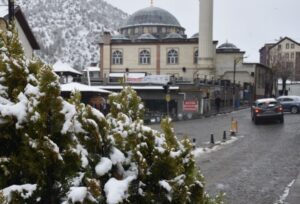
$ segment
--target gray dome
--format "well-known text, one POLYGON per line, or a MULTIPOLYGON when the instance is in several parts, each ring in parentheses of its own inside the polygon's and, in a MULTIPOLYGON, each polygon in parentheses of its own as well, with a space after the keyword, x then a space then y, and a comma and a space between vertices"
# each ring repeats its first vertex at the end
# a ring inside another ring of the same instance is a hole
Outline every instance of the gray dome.
POLYGON ((183 39, 185 38, 181 35, 177 33, 171 33, 167 35, 165 39, 183 39))
POLYGON ((142 9, 136 12, 129 17, 127 21, 123 27, 127 27, 141 25, 165 25, 172 26, 181 27, 181 26, 178 21, 172 14, 165 10, 160 8, 151 6, 144 9, 142 9))
POLYGON ((141 35, 137 38, 140 40, 157 40, 157 38, 153 36, 153 35, 149 33, 146 33, 141 35))
POLYGON ((217 52, 222 53, 233 53, 240 52, 240 49, 235 46, 234 44, 227 42, 221 45, 217 48, 217 52))
POLYGON ((191 36, 191 39, 194 39, 199 37, 199 33, 195 33, 195 34, 191 36))
POLYGON ((223 44, 218 47, 218 49, 228 49, 235 50, 233 49, 239 50, 239 48, 237 48, 234 44, 226 42, 226 43, 223 44))

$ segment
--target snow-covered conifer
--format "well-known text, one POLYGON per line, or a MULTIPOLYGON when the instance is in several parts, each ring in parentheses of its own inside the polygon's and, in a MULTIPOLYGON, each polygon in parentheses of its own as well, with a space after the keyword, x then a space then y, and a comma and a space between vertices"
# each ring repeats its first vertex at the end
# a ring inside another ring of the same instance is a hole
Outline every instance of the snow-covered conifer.
POLYGON ((220 203, 222 202, 211 198, 204 193, 204 180, 195 162, 192 152, 192 145, 189 139, 185 139, 180 142, 175 135, 169 119, 164 119, 161 123, 163 134, 143 125, 143 112, 144 108, 139 97, 134 90, 129 87, 125 87, 121 93, 111 95, 109 101, 111 108, 111 113, 106 117, 110 126, 110 135, 114 143, 124 154, 126 158, 123 163, 123 169, 119 170, 121 180, 124 180, 130 176, 134 175, 135 179, 131 181, 129 188, 127 190, 128 194, 125 199, 130 203, 196 203, 200 204, 209 203, 220 203))

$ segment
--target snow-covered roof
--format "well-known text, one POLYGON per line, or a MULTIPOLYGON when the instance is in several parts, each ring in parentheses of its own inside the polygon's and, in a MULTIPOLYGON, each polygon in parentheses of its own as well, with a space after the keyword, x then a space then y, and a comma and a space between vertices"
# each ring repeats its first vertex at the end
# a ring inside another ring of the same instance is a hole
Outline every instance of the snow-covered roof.
POLYGON ((98 67, 87 67, 82 70, 85 72, 88 70, 89 72, 93 71, 97 71, 100 72, 100 68, 98 67))
POLYGON ((82 73, 71 67, 69 64, 61 62, 59 59, 53 66, 54 73, 55 72, 69 72, 77 74, 82 75, 82 73))
MULTIPOLYGON (((8 6, 6 5, 0 5, 0 17, 2 17, 2 18, 6 16, 7 14, 8 16, 8 6)), ((1 0, 0 2, 1 4, 1 0)))
POLYGON ((99 87, 94 86, 90 86, 83 84, 75 82, 71 82, 73 83, 61 84, 61 91, 64 92, 78 91, 83 92, 89 92, 106 93, 111 93, 111 91, 106 90, 102 89, 99 87))

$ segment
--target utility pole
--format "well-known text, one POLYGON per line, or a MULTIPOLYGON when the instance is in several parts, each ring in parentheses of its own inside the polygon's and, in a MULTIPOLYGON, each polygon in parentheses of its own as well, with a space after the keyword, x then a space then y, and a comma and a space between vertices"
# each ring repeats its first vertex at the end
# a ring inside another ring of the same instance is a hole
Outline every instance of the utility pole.
POLYGON ((236 95, 235 91, 235 87, 236 89, 235 84, 235 79, 236 71, 237 59, 239 58, 235 58, 234 60, 233 73, 233 96, 232 94, 233 98, 232 99, 233 101, 232 104, 233 102, 232 106, 234 110, 235 108, 235 93, 236 95))
POLYGON ((14 8, 14 0, 8 0, 8 6, 9 18, 9 22, 12 23, 14 19, 14 14, 15 16, 14 11, 15 13, 14 8))
POLYGON ((235 108, 236 92, 236 85, 235 81, 236 75, 236 67, 239 62, 245 58, 247 58, 247 55, 246 57, 242 56, 236 58, 234 58, 233 71, 233 88, 232 101, 233 99, 232 106, 234 110, 235 108))
POLYGON ((166 103, 166 107, 167 111, 166 109, 168 119, 169 117, 169 108, 170 94, 170 90, 169 83, 168 83, 164 85, 163 84, 164 93, 166 94, 165 97, 166 103))

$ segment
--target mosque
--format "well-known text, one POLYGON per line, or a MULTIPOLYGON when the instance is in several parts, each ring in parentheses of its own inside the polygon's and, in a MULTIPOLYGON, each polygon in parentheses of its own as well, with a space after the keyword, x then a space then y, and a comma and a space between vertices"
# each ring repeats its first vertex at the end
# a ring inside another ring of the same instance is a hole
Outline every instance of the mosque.
MULTIPOLYGON (((216 91, 221 93, 224 101, 231 97, 224 95, 224 90, 233 84, 239 84, 242 89, 249 89, 249 87, 254 85, 257 73, 268 73, 268 68, 260 64, 254 63, 243 63, 245 53, 232 43, 226 42, 218 46, 218 41, 213 41, 213 0, 199 0, 199 32, 191 36, 187 36, 183 27, 175 16, 166 10, 154 6, 153 3, 148 7, 137 11, 130 16, 128 18, 124 25, 119 28, 119 34, 113 35, 109 32, 103 32, 101 35, 100 52, 100 77, 103 82, 102 88, 114 90, 120 89, 120 79, 125 79, 125 83, 131 84, 139 93, 148 108, 161 111, 165 110, 165 102, 162 84, 169 84, 168 90, 171 96, 166 100, 170 102, 170 110, 175 110, 176 114, 185 110, 184 104, 186 100, 195 100, 199 106, 196 112, 203 113, 203 98, 213 98, 216 91), (157 107, 159 103, 163 107, 157 107)), ((260 88, 265 89, 265 82, 261 81, 255 86, 264 86, 260 88)))

